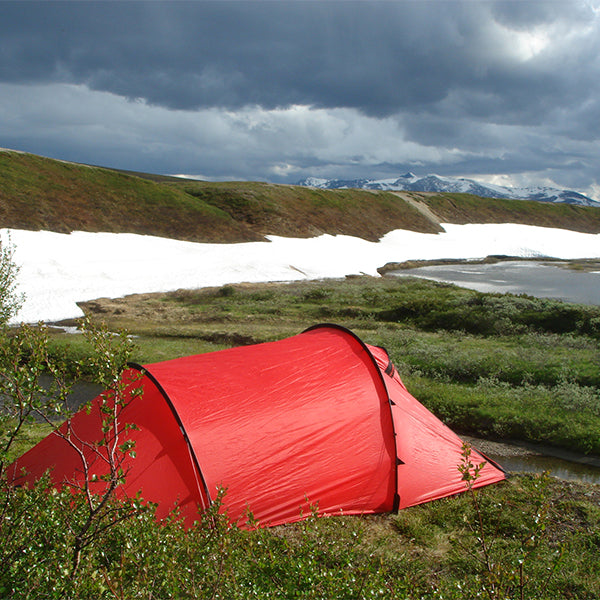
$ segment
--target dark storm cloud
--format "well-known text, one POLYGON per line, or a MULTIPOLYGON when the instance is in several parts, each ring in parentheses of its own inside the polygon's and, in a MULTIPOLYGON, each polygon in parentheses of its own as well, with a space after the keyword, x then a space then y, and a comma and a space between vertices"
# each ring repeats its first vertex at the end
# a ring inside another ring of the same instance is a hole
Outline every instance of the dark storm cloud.
MULTIPOLYGON (((0 79, 10 82, 60 81, 74 83, 175 109, 193 109, 216 106, 233 109, 254 104, 269 108, 302 103, 318 107, 353 107, 368 115, 388 115, 405 109, 434 107, 456 89, 490 97, 490 102, 479 107, 483 119, 499 113, 518 121, 541 113, 532 109, 531 97, 543 99, 549 95, 565 97, 565 76, 542 64, 521 65, 506 57, 506 49, 489 26, 495 21, 518 30, 553 22, 559 17, 585 22, 585 10, 561 10, 561 3, 511 2, 498 4, 470 2, 152 2, 106 3, 84 2, 4 3, 0 31, 2 42, 0 79)), ((566 79, 576 83, 576 73, 566 79)))
POLYGON ((491 6, 492 14, 497 21, 509 27, 527 30, 533 27, 554 22, 558 19, 573 22, 584 22, 590 18, 590 7, 585 3, 577 3, 572 1, 558 0, 552 0, 544 2, 537 0, 520 0, 514 1, 495 2, 491 6))
MULTIPOLYGON (((107 91, 180 110, 212 106, 238 107, 254 103, 269 108, 299 103, 320 106, 354 106, 368 113, 388 113, 417 100, 429 102, 443 96, 444 82, 422 77, 421 69, 439 70, 435 51, 417 55, 410 25, 396 4, 252 2, 182 3, 52 3, 10 3, 2 21, 2 80, 7 81, 61 81, 86 84, 93 89, 107 91), (407 79, 422 79, 420 86, 406 84, 407 79)), ((419 28, 426 25, 424 18, 417 18, 419 28)))

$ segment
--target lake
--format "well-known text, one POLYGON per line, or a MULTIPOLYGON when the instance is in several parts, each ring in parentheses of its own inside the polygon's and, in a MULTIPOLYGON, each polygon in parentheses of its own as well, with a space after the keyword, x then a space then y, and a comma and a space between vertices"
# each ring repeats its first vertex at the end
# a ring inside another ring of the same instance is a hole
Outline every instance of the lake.
POLYGON ((543 298, 553 298, 581 304, 600 305, 600 271, 591 272, 577 271, 549 263, 542 263, 535 261, 503 261, 493 264, 470 264, 466 263, 424 266, 412 269, 393 271, 387 274, 395 276, 414 276, 449 283, 483 292, 522 294, 543 298))

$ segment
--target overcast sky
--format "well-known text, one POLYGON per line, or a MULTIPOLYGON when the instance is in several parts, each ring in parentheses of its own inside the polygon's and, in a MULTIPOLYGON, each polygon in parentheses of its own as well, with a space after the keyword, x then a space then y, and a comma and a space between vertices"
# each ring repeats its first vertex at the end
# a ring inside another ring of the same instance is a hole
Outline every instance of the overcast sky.
POLYGON ((600 0, 479 1, 291 2, 287 1, 147 2, 0 2, 0 146, 73 161, 150 172, 193 175, 213 179, 243 179, 293 183, 308 175, 330 178, 393 177, 406 173, 451 175, 515 185, 552 183, 600 198, 600 0))

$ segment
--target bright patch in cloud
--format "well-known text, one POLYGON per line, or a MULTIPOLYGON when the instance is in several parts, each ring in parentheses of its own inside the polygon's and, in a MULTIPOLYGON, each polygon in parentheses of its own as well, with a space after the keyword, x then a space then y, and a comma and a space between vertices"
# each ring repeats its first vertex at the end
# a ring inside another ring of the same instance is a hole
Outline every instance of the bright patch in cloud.
POLYGON ((531 31, 513 31, 511 34, 512 40, 512 47, 513 51, 520 60, 525 61, 530 60, 545 50, 550 44, 551 40, 550 35, 545 31, 540 29, 536 29, 531 31))

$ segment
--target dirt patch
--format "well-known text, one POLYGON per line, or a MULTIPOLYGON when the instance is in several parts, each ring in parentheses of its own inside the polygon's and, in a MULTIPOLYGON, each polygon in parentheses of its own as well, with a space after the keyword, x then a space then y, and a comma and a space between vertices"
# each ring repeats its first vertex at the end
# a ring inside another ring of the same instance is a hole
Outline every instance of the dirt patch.
POLYGON ((486 454, 507 458, 534 456, 542 456, 543 454, 533 449, 514 443, 501 442, 466 436, 462 436, 463 440, 468 442, 475 448, 486 454))
POLYGON ((419 199, 419 195, 414 193, 400 192, 392 192, 407 202, 422 214, 427 219, 434 223, 441 224, 441 220, 439 216, 434 213, 425 202, 419 199))

